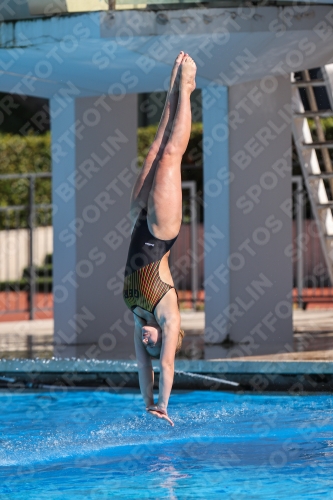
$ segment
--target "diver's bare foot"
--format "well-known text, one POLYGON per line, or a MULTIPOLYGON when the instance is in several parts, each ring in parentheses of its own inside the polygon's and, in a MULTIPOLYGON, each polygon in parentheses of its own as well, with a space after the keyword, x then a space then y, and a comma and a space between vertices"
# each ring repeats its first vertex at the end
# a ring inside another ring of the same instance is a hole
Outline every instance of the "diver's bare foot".
POLYGON ((175 86, 179 86, 174 84, 179 82, 175 80, 178 80, 179 72, 179 68, 185 55, 185 54, 182 50, 178 55, 176 59, 171 73, 169 89, 169 93, 176 90, 175 86))
POLYGON ((195 81, 195 77, 197 68, 195 63, 193 59, 187 54, 182 60, 181 65, 180 88, 183 90, 187 90, 191 92, 195 89, 196 85, 195 81))

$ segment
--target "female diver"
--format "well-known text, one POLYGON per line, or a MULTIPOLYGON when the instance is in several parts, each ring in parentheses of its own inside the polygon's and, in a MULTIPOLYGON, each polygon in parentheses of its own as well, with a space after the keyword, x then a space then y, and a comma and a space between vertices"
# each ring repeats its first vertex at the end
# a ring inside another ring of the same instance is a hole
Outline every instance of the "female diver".
POLYGON ((173 382, 175 353, 180 349, 184 333, 180 328, 180 317, 177 295, 168 264, 170 250, 179 233, 182 215, 181 162, 189 141, 191 126, 191 115, 190 96, 195 87, 196 66, 192 58, 187 54, 180 52, 176 59, 171 74, 170 85, 165 105, 155 138, 133 188, 130 211, 133 224, 133 228, 125 271, 124 288, 123 294, 126 305, 133 311, 135 324, 134 339, 138 367, 140 388, 148 413, 166 420, 173 426, 172 420, 168 417, 167 408, 173 382), (159 397, 156 405, 154 404, 153 393, 154 374, 151 361, 152 357, 160 359, 159 397))

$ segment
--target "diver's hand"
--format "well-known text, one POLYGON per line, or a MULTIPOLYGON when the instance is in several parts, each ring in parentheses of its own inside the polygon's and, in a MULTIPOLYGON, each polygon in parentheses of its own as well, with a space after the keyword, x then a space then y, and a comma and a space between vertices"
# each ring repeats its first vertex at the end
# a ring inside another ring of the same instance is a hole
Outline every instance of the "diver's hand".
POLYGON ((146 411, 158 418, 163 419, 170 423, 171 426, 174 426, 174 424, 172 420, 168 417, 166 410, 156 405, 150 405, 150 406, 146 408, 146 411))

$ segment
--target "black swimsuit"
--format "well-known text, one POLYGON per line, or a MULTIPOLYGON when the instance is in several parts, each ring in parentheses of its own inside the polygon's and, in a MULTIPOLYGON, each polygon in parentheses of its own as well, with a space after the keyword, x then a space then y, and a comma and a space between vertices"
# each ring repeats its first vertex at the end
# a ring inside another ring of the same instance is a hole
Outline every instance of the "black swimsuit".
POLYGON ((157 305, 166 293, 174 287, 162 281, 159 275, 159 268, 161 260, 166 253, 170 250, 177 238, 170 240, 161 240, 153 236, 149 230, 147 222, 147 213, 146 209, 142 209, 136 222, 131 238, 126 266, 123 293, 124 300, 129 309, 133 311, 136 307, 140 307, 151 313, 153 313, 157 305))

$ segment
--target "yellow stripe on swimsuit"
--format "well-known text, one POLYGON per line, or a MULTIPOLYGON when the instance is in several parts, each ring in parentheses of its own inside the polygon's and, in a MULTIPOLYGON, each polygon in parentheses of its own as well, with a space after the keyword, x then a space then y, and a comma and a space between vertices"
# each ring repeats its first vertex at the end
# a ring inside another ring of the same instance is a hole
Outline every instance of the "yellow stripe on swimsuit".
POLYGON ((159 275, 159 269, 160 263, 163 257, 171 248, 177 238, 170 240, 161 240, 155 237, 150 233, 147 222, 147 210, 143 208, 136 222, 131 238, 125 270, 123 294, 124 300, 128 308, 133 311, 136 307, 140 307, 151 313, 153 313, 156 306, 167 292, 174 287, 162 281, 159 275))

